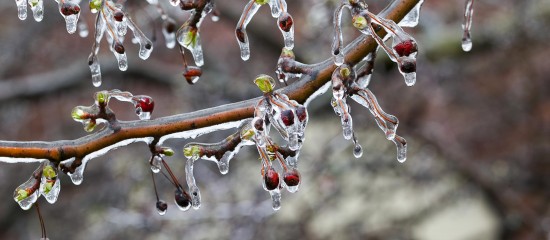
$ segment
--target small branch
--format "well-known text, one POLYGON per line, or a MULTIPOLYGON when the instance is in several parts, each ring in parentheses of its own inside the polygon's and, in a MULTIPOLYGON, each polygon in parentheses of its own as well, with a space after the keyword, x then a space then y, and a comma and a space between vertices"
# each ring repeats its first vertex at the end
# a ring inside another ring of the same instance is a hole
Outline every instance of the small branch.
MULTIPOLYGON (((48 159, 53 162, 59 162, 73 157, 82 158, 91 153, 124 140, 131 139, 149 137, 159 138, 169 134, 213 126, 224 123, 237 121, 248 118, 253 117, 255 104, 261 99, 257 98, 188 113, 165 117, 147 121, 140 121, 120 122, 120 131, 114 132, 107 128, 93 134, 74 140, 66 140, 50 142, 26 142, 0 141, 0 161, 11 162, 20 162, 16 158, 48 159)), ((311 95, 329 81, 333 72, 336 67, 330 58, 321 63, 314 65, 311 74, 306 76, 286 87, 278 91, 285 94, 290 98, 300 103, 305 102, 311 95)), ((347 46, 344 50, 345 62, 353 65, 359 62, 369 53, 375 49, 376 43, 371 37, 360 36, 347 46)), ((399 22, 420 0, 396 0, 379 15, 379 16, 399 22)), ((378 34, 382 37, 386 34, 382 29, 378 34)))

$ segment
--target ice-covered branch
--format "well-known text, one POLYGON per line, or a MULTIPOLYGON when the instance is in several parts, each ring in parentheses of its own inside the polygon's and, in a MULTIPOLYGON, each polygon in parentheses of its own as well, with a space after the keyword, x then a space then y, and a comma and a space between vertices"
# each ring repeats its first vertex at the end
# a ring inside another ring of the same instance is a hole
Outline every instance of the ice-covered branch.
MULTIPOLYGON (((145 138, 160 138, 170 135, 177 137, 179 133, 204 128, 213 127, 229 123, 239 122, 244 119, 254 117, 254 106, 260 98, 248 100, 197 111, 145 121, 138 121, 120 122, 116 131, 108 128, 87 136, 78 139, 47 142, 28 142, 0 141, 0 161, 13 163, 22 162, 49 160, 56 163, 73 158, 80 159, 92 153, 107 149, 111 146, 116 146, 122 142, 130 142, 145 138)), ((301 79, 277 91, 300 103, 305 103, 308 99, 317 96, 318 91, 331 80, 331 76, 336 66, 330 58, 320 63, 313 65, 308 74, 301 77, 301 79)), ((344 49, 345 63, 356 64, 376 48, 377 44, 372 37, 364 35, 357 38, 344 49)), ((412 9, 416 6, 419 0, 396 0, 382 12, 379 16, 398 22, 412 9)), ((380 29, 377 33, 382 37, 387 33, 380 29)))

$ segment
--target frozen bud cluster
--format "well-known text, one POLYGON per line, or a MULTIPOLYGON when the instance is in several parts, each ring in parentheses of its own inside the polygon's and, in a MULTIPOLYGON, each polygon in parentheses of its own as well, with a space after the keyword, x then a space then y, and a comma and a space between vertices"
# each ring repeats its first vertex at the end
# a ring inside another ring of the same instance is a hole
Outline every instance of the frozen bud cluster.
POLYGON ((94 97, 95 100, 93 105, 89 106, 78 106, 72 109, 71 115, 74 120, 83 124, 84 128, 88 133, 94 130, 97 124, 104 123, 115 124, 112 122, 117 120, 114 117, 114 112, 108 107, 109 99, 114 98, 120 101, 132 103, 135 109, 136 114, 140 120, 149 120, 154 109, 154 101, 150 96, 140 95, 135 96, 128 92, 123 92, 117 89, 109 91, 101 91, 96 93, 94 97))
POLYGON ((250 0, 245 6, 242 14, 235 30, 235 34, 241 51, 241 58, 246 61, 250 58, 250 50, 248 36, 246 30, 247 26, 260 7, 266 4, 270 6, 272 17, 277 19, 277 24, 283 36, 285 48, 292 50, 294 46, 294 21, 291 15, 287 11, 287 4, 285 0, 250 0))
MULTIPOLYGON (((418 48, 415 40, 398 25, 394 21, 380 17, 368 11, 367 4, 360 0, 351 0, 347 1, 343 1, 341 5, 335 10, 334 17, 334 37, 332 47, 333 59, 336 65, 340 66, 344 63, 343 40, 341 26, 341 18, 343 9, 348 8, 351 12, 353 26, 361 32, 366 35, 372 36, 381 47, 388 55, 390 59, 398 64, 398 68, 404 79, 407 86, 411 86, 415 84, 416 80, 416 57, 418 48), (391 47, 387 45, 383 39, 377 35, 378 28, 382 28, 389 34, 385 37, 393 39, 391 47)), ((417 9, 414 11, 419 11, 421 4, 419 4, 417 9)))
POLYGON ((59 195, 60 189, 60 182, 58 176, 58 167, 50 162, 43 162, 33 173, 27 181, 16 188, 14 192, 14 200, 19 204, 22 209, 27 210, 36 202, 39 196, 43 196, 51 204, 55 203, 59 195))

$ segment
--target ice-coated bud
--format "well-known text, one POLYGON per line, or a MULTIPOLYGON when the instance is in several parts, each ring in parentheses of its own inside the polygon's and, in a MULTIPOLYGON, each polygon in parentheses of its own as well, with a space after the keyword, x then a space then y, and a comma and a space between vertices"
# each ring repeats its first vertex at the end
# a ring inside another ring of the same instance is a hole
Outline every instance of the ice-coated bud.
POLYGON ((106 106, 109 100, 109 92, 107 91, 99 91, 101 92, 96 92, 95 97, 96 104, 100 106, 106 106))
POLYGON ((156 207, 157 211, 159 214, 160 215, 164 215, 166 213, 167 209, 168 206, 166 202, 162 200, 158 200, 156 203, 156 207))
POLYGON ((193 84, 197 82, 199 78, 202 74, 202 72, 201 68, 193 66, 188 66, 183 73, 183 75, 186 80, 189 84, 193 84))
POLYGON ((88 120, 84 125, 86 126, 84 126, 84 130, 87 132, 91 132, 95 129, 96 125, 96 120, 94 119, 90 119, 92 120, 88 120))
POLYGON ((148 96, 134 96, 133 98, 136 110, 136 114, 141 115, 143 114, 141 113, 147 113, 149 114, 153 112, 154 108, 154 102, 152 98, 148 96))
POLYGON ((263 131, 264 130, 263 126, 264 122, 262 118, 254 118, 253 123, 254 128, 259 131, 263 131))
POLYGON ((280 29, 285 32, 289 32, 291 29, 293 25, 293 20, 291 15, 286 12, 284 12, 279 16, 278 20, 278 24, 280 29))
POLYGON ((272 92, 275 86, 275 81, 271 76, 263 74, 260 74, 254 81, 254 82, 262 92, 267 93, 268 93, 272 92))
POLYGON ((171 148, 167 147, 162 147, 161 149, 161 153, 165 155, 166 156, 172 156, 174 155, 174 151, 171 148))
POLYGON ((340 72, 339 72, 342 77, 347 78, 349 75, 350 77, 351 71, 348 67, 341 67, 340 70, 340 72))
POLYGON ((191 199, 189 195, 184 191, 181 189, 179 188, 175 190, 175 202, 179 209, 183 211, 185 211, 189 209, 191 205, 191 199))
POLYGON ((194 27, 189 27, 189 29, 185 32, 181 33, 186 35, 184 36, 183 37, 183 46, 193 48, 196 46, 197 38, 197 33, 198 29, 194 27))
POLYGON ((243 131, 240 134, 240 138, 243 140, 251 140, 252 138, 255 134, 253 130, 251 129, 247 129, 243 131))
POLYGON ((411 73, 416 71, 416 62, 412 59, 405 58, 403 59, 402 59, 399 65, 400 70, 404 73, 411 73))
POLYGON ((184 155, 186 157, 190 158, 196 156, 200 156, 201 152, 201 148, 199 146, 193 145, 192 146, 188 146, 183 149, 184 155))
POLYGON ((16 199, 17 201, 21 201, 27 198, 29 195, 28 191, 25 189, 19 189, 17 190, 16 191, 16 199))
POLYGON ((81 121, 89 118, 90 117, 90 113, 86 111, 86 107, 82 106, 78 106, 74 108, 73 109, 71 113, 72 118, 76 121, 81 121))
POLYGON ((286 185, 290 187, 298 186, 300 183, 300 173, 295 169, 288 169, 288 170, 284 172, 283 179, 286 185))
POLYGON ((270 1, 268 0, 255 0, 256 3, 262 5, 266 4, 270 1))
POLYGON ((279 180, 279 175, 275 169, 273 167, 269 166, 265 172, 264 175, 264 181, 266 189, 270 191, 275 189, 279 187, 280 179, 279 180))
POLYGON ((101 8, 103 0, 90 0, 89 5, 90 8, 92 13, 94 13, 98 12, 101 8))
POLYGON ((358 15, 354 15, 352 19, 352 23, 354 27, 360 30, 365 29, 368 25, 367 20, 364 16, 358 15))
POLYGON ((47 178, 48 179, 53 179, 57 177, 57 173, 52 166, 48 165, 43 168, 43 176, 47 178))
POLYGON ((417 52, 417 44, 411 39, 400 42, 393 47, 393 48, 397 54, 399 57, 408 56, 413 53, 417 52))
POLYGON ((238 40, 242 43, 246 43, 246 34, 241 27, 235 29, 235 33, 238 40))
POLYGON ((294 124, 294 112, 293 114, 292 110, 285 110, 281 112, 281 119, 283 123, 287 126, 292 126, 290 125, 294 124))
POLYGON ((294 59, 295 58, 295 54, 294 53, 291 49, 284 47, 283 46, 282 52, 280 57, 285 58, 290 58, 294 59))
POLYGON ((61 4, 60 8, 60 12, 65 16, 75 15, 80 13, 80 6, 77 4, 69 1, 65 1, 61 4))
POLYGON ((119 54, 123 54, 125 53, 125 49, 123 45, 119 42, 114 42, 113 45, 113 49, 119 54))
POLYGON ((300 106, 296 108, 296 114, 298 118, 299 121, 302 122, 307 119, 307 110, 304 106, 300 106))
POLYGON ((124 12, 123 12, 120 10, 116 10, 113 15, 113 18, 118 22, 122 22, 124 17, 124 12))

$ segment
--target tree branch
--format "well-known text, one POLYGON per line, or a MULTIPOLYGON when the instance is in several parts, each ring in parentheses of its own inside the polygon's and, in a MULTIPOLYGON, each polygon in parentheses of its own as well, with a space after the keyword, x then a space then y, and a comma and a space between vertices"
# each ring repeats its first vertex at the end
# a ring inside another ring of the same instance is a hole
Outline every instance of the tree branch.
MULTIPOLYGON (((260 98, 252 99, 193 112, 170 116, 147 121, 136 121, 120 122, 120 130, 115 132, 107 128, 93 134, 74 140, 66 140, 50 142, 28 142, 0 141, 0 160, 5 162, 38 161, 45 159, 55 162, 59 162, 72 158, 82 158, 89 154, 125 140, 152 137, 158 139, 166 135, 237 121, 253 117, 255 105, 260 98)), ((302 103, 330 80, 332 73, 336 68, 330 58, 320 63, 313 65, 313 70, 311 74, 306 76, 286 87, 279 90, 290 98, 302 103)), ((350 64, 358 63, 377 46, 372 37, 360 36, 347 46, 344 51, 346 62, 350 64)), ((379 16, 399 22, 420 0, 394 0, 379 16)), ((382 30, 377 33, 383 37, 386 33, 382 30)))

